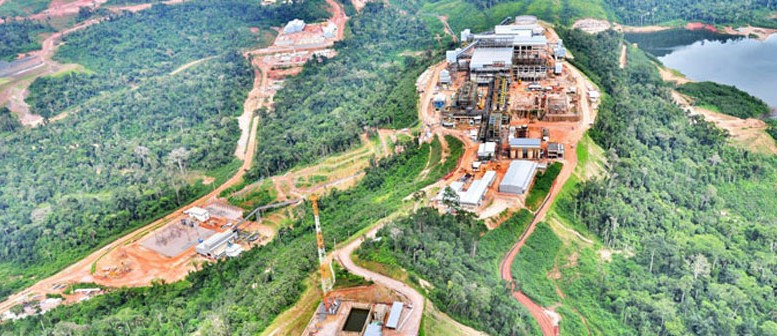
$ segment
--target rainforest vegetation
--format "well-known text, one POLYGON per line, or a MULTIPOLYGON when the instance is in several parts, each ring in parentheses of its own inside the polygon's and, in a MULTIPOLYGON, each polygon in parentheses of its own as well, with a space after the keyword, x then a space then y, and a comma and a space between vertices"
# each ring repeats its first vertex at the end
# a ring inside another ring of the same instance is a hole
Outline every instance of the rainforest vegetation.
POLYGON ((52 31, 52 28, 45 24, 35 21, 21 20, 0 24, 0 61, 10 61, 14 59, 20 54, 35 50, 40 49, 41 34, 52 31))
MULTIPOLYGON (((617 50, 622 38, 612 31, 594 36, 577 31, 562 31, 565 43, 576 56, 575 63, 599 83, 606 93, 590 137, 605 150, 607 161, 607 175, 573 186, 557 205, 556 212, 560 220, 584 232, 595 236, 605 250, 614 251, 610 263, 600 258, 597 251, 587 248, 578 251, 578 266, 565 268, 556 283, 567 296, 563 300, 537 282, 552 281, 542 276, 523 277, 525 288, 537 288, 526 293, 541 302, 561 301, 586 318, 587 327, 603 334, 634 335, 673 335, 770 334, 774 332, 775 294, 773 290, 777 285, 777 210, 774 198, 762 196, 777 194, 777 159, 727 146, 725 133, 699 117, 688 115, 672 102, 670 86, 661 80, 655 67, 641 51, 630 47, 628 68, 619 71, 617 50)), ((541 254, 560 255, 554 259, 566 261, 571 253, 555 244, 537 244, 541 254)))
POLYGON ((622 22, 631 25, 645 25, 660 24, 675 21, 699 21, 712 24, 751 24, 757 26, 768 26, 773 27, 777 26, 777 21, 770 17, 777 8, 777 2, 770 0, 752 0, 738 1, 716 0, 665 0, 655 1, 633 0, 605 0, 622 22))
POLYGON ((51 2, 50 0, 5 0, 0 6, 0 18, 13 17, 21 17, 41 12, 48 8, 51 2))
MULTIPOLYGON (((257 334, 264 330, 277 315, 296 301, 304 289, 303 283, 316 268, 315 238, 312 214, 308 211, 309 203, 295 210, 299 217, 291 227, 283 227, 269 245, 247 251, 239 257, 203 266, 201 270, 190 274, 185 280, 170 284, 157 283, 149 287, 116 290, 77 305, 62 307, 47 313, 11 323, 0 324, 0 333, 35 335, 48 333, 57 334, 110 335, 145 335, 198 333, 204 335, 257 334)), ((432 146, 426 144, 419 147, 413 138, 398 143, 404 152, 373 163, 359 185, 347 191, 335 191, 319 200, 322 225, 326 231, 328 250, 333 240, 343 241, 360 230, 402 207, 404 198, 440 178, 444 172, 419 177, 426 166, 432 146)), ((451 156, 447 160, 457 161, 459 157, 451 156)), ((444 163, 438 162, 429 164, 433 167, 444 163)))
POLYGON ((189 185, 186 181, 198 176, 196 171, 214 171, 231 162, 235 138, 240 134, 234 118, 242 109, 242 103, 252 82, 252 74, 244 58, 238 54, 229 54, 173 76, 148 80, 135 89, 122 90, 98 100, 93 100, 79 106, 79 110, 61 121, 42 127, 0 134, 0 219, 0 227, 5 232, 0 239, 0 274, 23 274, 17 281, 1 282, 2 294, 33 280, 26 275, 43 276, 57 270, 121 233, 186 203, 195 196, 210 189, 201 185, 189 185))
POLYGON ((368 127, 387 127, 398 128, 407 127, 417 122, 416 106, 418 98, 414 84, 418 76, 431 61, 432 54, 428 51, 434 41, 431 34, 419 19, 392 6, 370 2, 357 16, 350 18, 348 25, 352 36, 334 45, 338 53, 336 58, 315 60, 306 65, 301 74, 285 81, 285 88, 274 97, 275 108, 262 113, 258 136, 260 142, 251 176, 268 176, 300 164, 309 163, 321 157, 346 150, 359 142, 359 136, 368 127))
POLYGON ((526 309, 513 298, 508 285, 498 275, 500 261, 518 239, 534 217, 526 209, 518 212, 493 231, 488 231, 484 224, 465 212, 455 215, 440 215, 436 209, 422 208, 418 212, 389 224, 379 231, 380 240, 365 241, 356 253, 361 260, 376 262, 393 267, 401 267, 411 272, 411 279, 423 279, 433 284, 427 295, 437 307, 463 323, 493 335, 521 335, 536 334, 537 326, 526 309))
POLYGON ((769 106, 761 100, 733 86, 719 84, 712 82, 693 82, 684 84, 678 87, 679 92, 692 97, 695 105, 700 106, 707 107, 719 112, 741 118, 759 118, 769 114, 770 110, 769 106))
POLYGON ((36 128, 22 130, 8 120, 5 110, 0 116, 4 132, 0 134, 0 228, 4 233, 0 239, 0 275, 13 280, 0 282, 0 297, 58 270, 122 234, 184 204, 213 188, 197 182, 207 175, 220 184, 237 169, 233 154, 239 131, 236 120, 253 82, 253 74, 247 60, 239 53, 244 48, 259 46, 266 41, 250 32, 249 27, 264 27, 284 21, 283 16, 299 16, 314 20, 317 14, 327 15, 324 1, 308 1, 305 6, 264 7, 241 0, 211 2, 199 1, 170 6, 159 5, 144 11, 119 15, 69 36, 57 55, 60 61, 84 65, 87 70, 40 78, 33 83, 28 101, 33 111, 47 118, 67 111, 67 118, 36 128), (204 62, 173 75, 174 70, 187 63, 205 58, 204 62))

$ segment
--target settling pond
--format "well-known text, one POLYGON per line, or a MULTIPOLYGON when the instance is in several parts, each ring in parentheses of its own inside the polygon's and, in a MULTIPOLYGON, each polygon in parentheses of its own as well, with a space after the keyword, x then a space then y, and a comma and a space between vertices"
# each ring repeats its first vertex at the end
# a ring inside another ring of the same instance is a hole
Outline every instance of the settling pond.
POLYGON ((679 29, 652 33, 626 34, 626 40, 638 44, 640 48, 654 55, 666 66, 679 71, 693 81, 711 81, 735 86, 740 89, 760 98, 772 107, 777 107, 777 33, 764 41, 736 36, 726 35, 705 31, 694 31, 679 29))

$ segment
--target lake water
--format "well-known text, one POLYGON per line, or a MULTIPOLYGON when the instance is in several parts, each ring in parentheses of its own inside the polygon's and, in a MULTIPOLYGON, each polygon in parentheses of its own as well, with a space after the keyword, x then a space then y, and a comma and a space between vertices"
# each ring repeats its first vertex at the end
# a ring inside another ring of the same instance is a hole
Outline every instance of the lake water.
POLYGON ((689 78, 696 81, 711 81, 735 86, 740 89, 760 98, 773 107, 777 107, 777 34, 771 36, 765 41, 701 31, 673 30, 656 33, 636 34, 627 34, 626 38, 631 42, 638 43, 639 47, 655 56, 668 67, 679 71, 689 78))

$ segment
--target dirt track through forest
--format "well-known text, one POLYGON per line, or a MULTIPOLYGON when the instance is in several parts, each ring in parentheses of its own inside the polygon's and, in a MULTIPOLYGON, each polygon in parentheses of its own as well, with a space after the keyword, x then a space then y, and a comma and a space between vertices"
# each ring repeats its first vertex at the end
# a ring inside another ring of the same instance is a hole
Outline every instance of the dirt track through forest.
MULTIPOLYGON (((153 222, 130 233, 110 243, 57 273, 21 291, 10 296, 4 301, 0 303, 0 316, 26 298, 31 294, 46 294, 61 293, 64 288, 53 290, 54 285, 64 283, 72 283, 91 282, 96 281, 91 273, 92 265, 104 256, 121 246, 137 241, 151 232, 164 226, 171 220, 182 215, 185 210, 195 206, 204 206, 218 197, 221 192, 230 187, 242 182, 245 174, 252 166, 254 155, 256 151, 256 135, 259 122, 258 117, 254 117, 251 129, 247 131, 248 135, 243 157, 243 163, 235 174, 219 187, 215 188, 209 193, 153 222)), ((50 58, 56 49, 56 41, 67 33, 98 23, 102 19, 93 19, 61 32, 56 33, 44 41, 43 48, 39 53, 43 61, 56 65, 50 58)), ((346 17, 342 8, 333 0, 326 0, 332 8, 333 17, 337 24, 340 31, 337 37, 344 37, 343 33, 346 17)), ((251 107, 261 107, 252 105, 258 101, 260 105, 265 100, 258 100, 250 94, 245 105, 252 104, 251 107)), ((262 86, 267 85, 267 81, 258 80, 254 83, 262 86)), ((262 88, 255 87, 251 93, 263 92, 262 88)), ((266 76, 266 72, 262 72, 262 76, 266 76)), ((251 113, 256 109, 250 109, 251 113)))
MULTIPOLYGON (((500 264, 500 275, 506 282, 513 283, 512 266, 514 260, 527 240, 534 231, 538 223, 542 221, 564 185, 572 175, 577 163, 576 145, 567 151, 563 168, 554 182, 548 195, 534 216, 533 220, 517 242, 507 254, 500 264)), ((513 297, 526 307, 540 326, 543 335, 548 336, 558 335, 558 314, 535 303, 520 290, 513 290, 513 297)), ((570 137, 577 144, 584 135, 586 130, 590 128, 596 117, 596 112, 587 99, 580 99, 583 118, 570 137)), ((582 73, 568 63, 567 68, 578 81, 577 91, 582 93, 587 92, 589 83, 582 73)))

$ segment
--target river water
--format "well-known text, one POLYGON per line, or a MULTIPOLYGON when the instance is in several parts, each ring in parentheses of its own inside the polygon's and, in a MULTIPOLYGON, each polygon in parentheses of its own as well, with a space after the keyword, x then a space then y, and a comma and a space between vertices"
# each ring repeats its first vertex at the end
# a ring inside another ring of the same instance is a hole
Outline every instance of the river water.
POLYGON ((777 106, 777 34, 771 36, 765 41, 735 36, 725 35, 704 31, 672 30, 654 33, 627 34, 626 37, 630 42, 637 43, 639 47, 655 56, 666 66, 679 71, 689 78, 696 81, 710 81, 731 85, 762 99, 773 108, 777 106))

